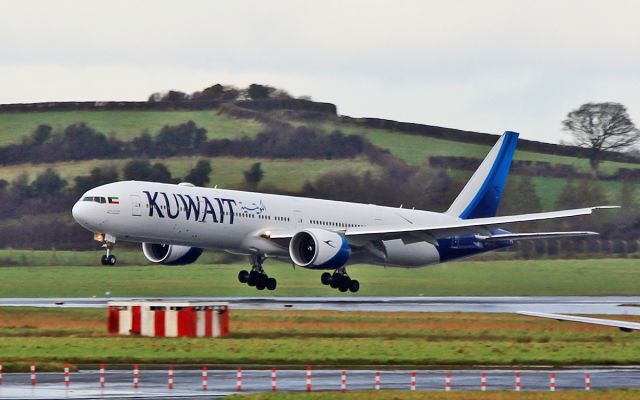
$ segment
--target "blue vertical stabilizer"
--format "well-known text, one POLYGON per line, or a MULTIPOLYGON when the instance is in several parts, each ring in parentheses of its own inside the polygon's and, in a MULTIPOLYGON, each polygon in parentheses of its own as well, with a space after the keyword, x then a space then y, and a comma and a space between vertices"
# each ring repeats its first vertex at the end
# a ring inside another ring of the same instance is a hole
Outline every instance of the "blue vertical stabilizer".
POLYGON ((470 219, 490 217, 495 216, 500 202, 518 140, 518 133, 506 131, 500 138, 483 161, 469 181, 448 210, 447 214, 454 215, 462 219, 470 219))

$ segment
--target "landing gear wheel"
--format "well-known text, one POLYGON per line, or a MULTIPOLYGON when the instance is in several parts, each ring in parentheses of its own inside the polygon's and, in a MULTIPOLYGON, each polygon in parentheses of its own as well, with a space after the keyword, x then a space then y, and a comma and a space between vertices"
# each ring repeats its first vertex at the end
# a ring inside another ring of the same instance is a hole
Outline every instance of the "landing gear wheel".
POLYGON ((102 255, 101 260, 101 264, 104 265, 108 265, 107 261, 107 257, 106 255, 102 255))
POLYGON ((332 278, 330 273, 328 272, 324 272, 321 276, 321 283, 324 285, 329 285, 331 282, 332 278))
POLYGON ((277 285, 277 282, 275 278, 270 277, 270 278, 267 279, 266 288, 271 291, 276 289, 277 285))
POLYGON ((259 280, 259 273, 255 271, 251 271, 249 274, 248 278, 247 283, 249 286, 257 286, 257 284, 259 280))
POLYGON ((355 293, 359 291, 359 289, 360 285, 358 280, 351 280, 349 290, 353 293, 355 293))
POLYGON ((109 255, 106 259, 107 265, 111 265, 112 266, 116 264, 117 260, 116 256, 114 255, 109 255))
POLYGON ((263 282, 265 281, 261 279, 256 285, 256 288, 259 290, 264 290, 266 287, 266 282, 263 282))
POLYGON ((348 291, 351 285, 351 280, 349 277, 345 276, 341 279, 341 280, 339 284, 339 291, 344 293, 348 291))
POLYGON ((238 275, 238 279, 240 283, 247 283, 249 279, 249 272, 245 270, 241 270, 238 275))
POLYGON ((329 284, 331 288, 337 289, 340 285, 340 283, 343 277, 340 274, 334 273, 331 277, 329 284))

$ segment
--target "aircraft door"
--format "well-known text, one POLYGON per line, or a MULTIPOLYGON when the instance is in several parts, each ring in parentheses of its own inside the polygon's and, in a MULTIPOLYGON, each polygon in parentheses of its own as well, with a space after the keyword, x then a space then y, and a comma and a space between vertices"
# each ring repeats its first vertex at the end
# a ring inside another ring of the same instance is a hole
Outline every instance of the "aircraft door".
POLYGON ((140 197, 136 195, 131 195, 132 215, 133 216, 141 216, 141 206, 140 197))
POLYGON ((295 228, 299 230, 304 229, 303 216, 301 211, 295 210, 294 213, 294 218, 295 228))

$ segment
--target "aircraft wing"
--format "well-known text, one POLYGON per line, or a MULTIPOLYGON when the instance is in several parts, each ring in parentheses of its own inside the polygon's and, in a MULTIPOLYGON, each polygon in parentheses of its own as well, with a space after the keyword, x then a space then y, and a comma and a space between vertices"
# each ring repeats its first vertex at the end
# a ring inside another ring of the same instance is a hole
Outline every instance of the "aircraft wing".
MULTIPOLYGON (((549 212, 471 219, 461 219, 445 224, 423 225, 386 225, 352 228, 346 230, 345 235, 349 238, 359 238, 372 240, 401 238, 409 233, 424 234, 434 239, 466 233, 472 233, 485 234, 487 239, 491 237, 488 227, 510 223, 544 220, 592 214, 594 210, 600 209, 619 208, 615 206, 599 206, 593 207, 549 212)), ((593 232, 554 232, 549 234, 556 236, 567 234, 572 236, 593 234, 593 232)), ((523 236, 519 239, 527 238, 523 236)))
POLYGON ((636 330, 640 330, 640 323, 627 321, 604 319, 585 317, 581 317, 568 315, 548 313, 532 312, 521 311, 517 314, 529 316, 552 319, 563 321, 568 321, 584 323, 618 328, 623 331, 628 332, 636 330))

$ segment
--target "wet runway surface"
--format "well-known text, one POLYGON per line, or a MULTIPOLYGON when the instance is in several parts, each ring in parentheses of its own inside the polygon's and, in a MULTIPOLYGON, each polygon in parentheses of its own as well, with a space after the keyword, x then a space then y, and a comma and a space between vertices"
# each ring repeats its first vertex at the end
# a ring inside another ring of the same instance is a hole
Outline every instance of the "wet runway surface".
MULTIPOLYGON (((508 313, 520 311, 532 311, 550 313, 632 315, 640 315, 640 297, 623 297, 619 296, 603 297, 550 296, 546 297, 233 297, 163 298, 157 300, 180 301, 188 300, 205 301, 228 301, 232 309, 275 310, 286 309, 391 312, 405 311, 420 312, 463 312, 508 313)), ((72 307, 105 307, 108 300, 132 300, 132 298, 112 298, 0 298, 0 306, 72 307)))
MULTIPOLYGON (((208 370, 208 390, 203 391, 201 370, 174 370, 174 389, 167 389, 167 370, 142 370, 140 372, 139 388, 134 389, 132 383, 132 371, 118 370, 107 370, 104 389, 99 388, 99 375, 97 370, 83 370, 71 374, 69 388, 64 388, 63 373, 38 373, 36 386, 32 386, 29 373, 18 373, 4 374, 4 381, 0 388, 0 398, 128 398, 178 398, 221 397, 236 392, 236 370, 208 370)), ((596 367, 555 370, 546 369, 540 370, 428 370, 416 371, 416 390, 444 391, 446 373, 451 373, 451 390, 480 390, 482 372, 486 373, 487 390, 515 390, 515 372, 521 373, 521 386, 524 391, 549 391, 550 373, 555 373, 556 390, 585 390, 585 373, 590 373, 592 390, 640 387, 640 366, 614 368, 596 367)), ((272 387, 271 370, 245 370, 242 377, 242 392, 270 391, 272 387)), ((341 370, 312 370, 311 387, 312 391, 339 391, 341 387, 341 370)), ((306 370, 277 370, 277 391, 306 391, 306 370)), ((380 385, 382 390, 410 390, 411 370, 380 371, 380 385)), ((346 370, 347 390, 375 390, 375 370, 346 370)))

